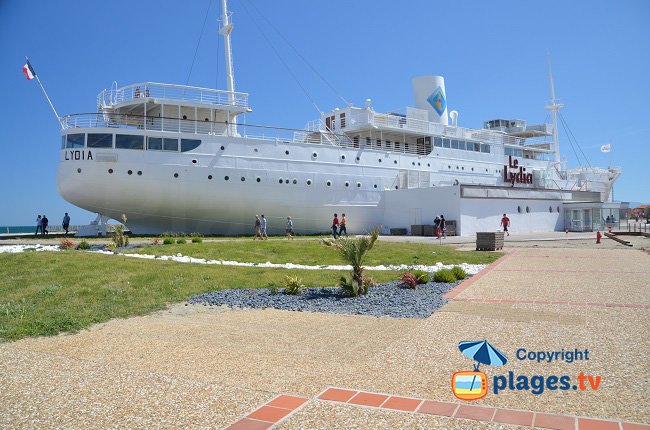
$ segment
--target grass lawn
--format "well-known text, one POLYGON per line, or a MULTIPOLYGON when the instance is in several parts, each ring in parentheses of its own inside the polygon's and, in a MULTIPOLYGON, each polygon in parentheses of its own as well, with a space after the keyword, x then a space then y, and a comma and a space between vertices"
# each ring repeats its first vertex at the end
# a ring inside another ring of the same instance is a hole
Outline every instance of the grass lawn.
MULTIPOLYGON (((159 256, 181 254, 197 258, 257 263, 288 263, 314 265, 345 264, 340 256, 331 249, 321 244, 320 240, 274 240, 262 241, 250 239, 246 240, 147 246, 127 252, 150 254, 159 256)), ((445 264, 469 263, 474 264, 490 264, 503 254, 498 252, 459 251, 449 246, 402 242, 384 242, 380 240, 376 242, 366 259, 366 265, 377 265, 400 264, 413 265, 417 264, 432 265, 438 262, 445 264)))
MULTIPOLYGON (((160 261, 149 261, 117 256, 66 251, 62 252, 29 252, 17 254, 0 254, 0 341, 14 340, 29 336, 48 335, 77 330, 111 319, 142 315, 164 308, 168 304, 185 300, 193 295, 218 289, 243 288, 265 288, 271 281, 280 285, 286 275, 299 276, 307 286, 334 286, 344 272, 330 271, 270 269, 188 264, 160 261)), ((401 274, 396 272, 372 272, 376 282, 386 282, 398 279, 401 274)), ((206 249, 206 243, 174 247, 185 253, 193 249, 206 249)), ((273 242, 255 243, 269 253, 273 242)), ((334 254, 333 250, 318 248, 325 255, 334 254)), ((169 253, 172 246, 154 248, 169 253)), ((280 248, 295 244, 277 243, 280 248)), ((244 253, 242 259, 249 260, 244 253)))

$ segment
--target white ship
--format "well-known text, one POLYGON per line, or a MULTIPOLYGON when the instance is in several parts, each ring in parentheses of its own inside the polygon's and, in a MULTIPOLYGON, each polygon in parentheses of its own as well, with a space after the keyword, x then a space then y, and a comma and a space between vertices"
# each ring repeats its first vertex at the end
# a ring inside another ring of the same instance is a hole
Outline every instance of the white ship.
POLYGON ((361 106, 349 105, 326 112, 302 130, 247 125, 239 117, 250 111, 247 93, 235 92, 230 39, 232 28, 226 2, 222 0, 222 33, 224 39, 228 89, 224 91, 189 86, 144 82, 99 92, 96 113, 63 116, 60 158, 57 173, 58 192, 71 204, 119 221, 124 213, 128 219, 127 225, 134 233, 197 232, 208 234, 251 234, 255 214, 266 214, 272 234, 283 232, 287 215, 293 218, 297 233, 328 232, 333 213, 346 213, 350 232, 366 232, 378 225, 384 230, 431 223, 434 216, 443 212, 448 220, 455 220, 458 234, 468 235, 483 229, 495 230, 502 213, 507 212, 520 231, 580 229, 594 229, 607 209, 617 206, 611 202, 611 188, 621 169, 582 168, 569 170, 561 163, 556 124, 557 105, 551 84, 550 112, 554 123, 531 126, 522 120, 496 119, 484 122, 484 129, 459 128, 457 112, 448 110, 443 77, 435 76, 416 77, 413 81, 414 105, 401 114, 375 112, 370 99, 361 106))

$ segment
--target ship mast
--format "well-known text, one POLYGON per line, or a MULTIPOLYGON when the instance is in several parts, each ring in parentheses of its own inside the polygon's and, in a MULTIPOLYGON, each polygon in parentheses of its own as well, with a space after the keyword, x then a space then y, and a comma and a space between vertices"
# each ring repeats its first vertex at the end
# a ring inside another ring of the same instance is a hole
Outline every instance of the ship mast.
MULTIPOLYGON (((230 19, 227 7, 227 0, 222 0, 222 27, 219 29, 219 33, 223 36, 224 40, 226 71, 227 90, 229 93, 229 100, 231 104, 235 104, 234 91, 235 91, 234 84, 234 74, 232 60, 231 40, 230 36, 233 29, 233 24, 230 23, 230 19)), ((229 122, 232 124, 236 125, 236 116, 233 116, 229 122)))
POLYGON ((553 140, 554 160, 556 164, 560 162, 559 141, 558 136, 557 121, 557 117, 558 111, 565 105, 561 104, 558 104, 555 95, 551 61, 550 54, 548 56, 549 77, 550 87, 550 104, 544 108, 551 112, 552 118, 553 136, 553 140))

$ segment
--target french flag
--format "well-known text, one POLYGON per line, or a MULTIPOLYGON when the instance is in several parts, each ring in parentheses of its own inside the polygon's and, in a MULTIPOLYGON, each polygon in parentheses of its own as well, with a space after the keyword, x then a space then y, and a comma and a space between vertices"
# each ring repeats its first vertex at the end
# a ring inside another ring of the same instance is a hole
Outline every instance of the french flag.
POLYGON ((28 60, 27 59, 27 63, 23 66, 23 71, 26 76, 28 80, 33 80, 36 75, 36 74, 33 68, 28 60))

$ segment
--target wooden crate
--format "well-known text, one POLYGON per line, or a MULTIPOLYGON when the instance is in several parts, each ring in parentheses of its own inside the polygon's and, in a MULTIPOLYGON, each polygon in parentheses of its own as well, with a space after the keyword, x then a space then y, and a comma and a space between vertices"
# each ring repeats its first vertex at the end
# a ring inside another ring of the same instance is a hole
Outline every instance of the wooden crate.
POLYGON ((435 229, 434 225, 422 225, 422 230, 423 236, 432 237, 435 235, 435 229))
POLYGON ((493 251, 502 249, 504 244, 504 232, 477 232, 476 243, 476 250, 493 251))
POLYGON ((423 225, 411 225, 411 235, 414 236, 423 236, 423 225))
POLYGON ((407 229, 405 228, 390 228, 390 234, 393 235, 401 236, 403 235, 407 235, 407 229))

